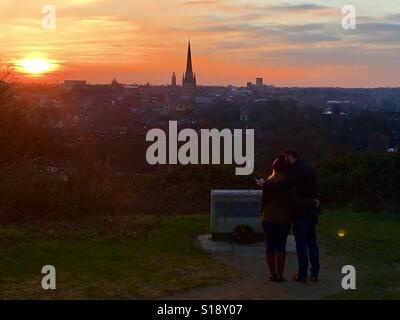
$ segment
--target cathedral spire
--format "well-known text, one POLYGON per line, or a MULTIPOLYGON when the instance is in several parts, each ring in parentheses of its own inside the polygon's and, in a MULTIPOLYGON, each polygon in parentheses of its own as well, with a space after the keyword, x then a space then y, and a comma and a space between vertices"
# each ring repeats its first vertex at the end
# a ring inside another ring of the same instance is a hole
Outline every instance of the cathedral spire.
POLYGON ((183 109, 192 109, 194 108, 194 104, 196 88, 196 79, 193 70, 192 61, 191 46, 190 39, 188 42, 187 58, 187 62, 186 71, 184 74, 182 83, 183 97, 184 105, 183 109))
POLYGON ((186 77, 192 78, 193 76, 192 62, 191 53, 191 46, 190 41, 189 39, 188 45, 187 62, 186 73, 186 77))

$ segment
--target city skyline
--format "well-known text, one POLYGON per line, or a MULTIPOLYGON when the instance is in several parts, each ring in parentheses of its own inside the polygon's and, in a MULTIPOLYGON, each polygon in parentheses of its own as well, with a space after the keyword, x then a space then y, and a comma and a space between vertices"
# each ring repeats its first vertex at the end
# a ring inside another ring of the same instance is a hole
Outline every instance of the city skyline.
POLYGON ((374 2, 369 0, 357 1, 351 3, 357 8, 357 30, 344 30, 341 25, 343 15, 341 10, 346 1, 335 0, 329 1, 243 1, 239 0, 183 1, 173 0, 168 2, 156 0, 149 1, 57 0, 52 3, 56 9, 57 28, 53 30, 43 30, 41 23, 43 2, 34 0, 28 3, 16 0, 1 0, 2 10, 0 14, 1 38, 6 45, 0 55, 1 63, 12 62, 18 66, 15 79, 26 82, 37 81, 51 83, 62 82, 67 79, 83 79, 91 83, 109 83, 114 77, 123 83, 149 83, 157 85, 170 83, 173 70, 178 76, 185 72, 185 50, 189 36, 191 38, 193 54, 196 58, 195 67, 199 85, 244 85, 258 77, 265 78, 265 83, 278 86, 321 87, 329 86, 348 87, 371 87, 400 86, 400 63, 397 57, 400 44, 400 14, 394 1, 384 0, 378 9, 373 7, 374 2), (48 72, 35 72, 42 69, 48 72))

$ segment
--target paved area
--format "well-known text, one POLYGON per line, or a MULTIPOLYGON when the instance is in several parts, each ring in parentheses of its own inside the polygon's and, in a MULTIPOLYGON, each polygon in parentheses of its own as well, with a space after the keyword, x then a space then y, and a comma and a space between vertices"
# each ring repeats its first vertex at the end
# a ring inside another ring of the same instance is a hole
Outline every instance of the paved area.
MULTIPOLYGON (((265 242, 258 242, 254 244, 248 245, 244 245, 236 244, 231 241, 213 241, 210 234, 206 234, 198 236, 198 243, 203 250, 209 253, 228 253, 235 256, 247 256, 258 257, 265 258, 265 242)), ((295 253, 296 251, 294 236, 290 235, 287 242, 287 253, 295 253)))
POLYGON ((298 283, 291 280, 292 276, 297 270, 297 261, 293 238, 290 239, 288 245, 289 251, 287 257, 287 261, 285 274, 287 281, 283 283, 278 283, 270 282, 264 254, 265 250, 263 245, 260 243, 248 246, 240 246, 225 242, 213 243, 207 234, 199 237, 198 244, 209 254, 218 261, 242 272, 243 276, 236 280, 214 287, 205 287, 169 297, 165 299, 188 300, 274 300, 280 299, 289 300, 320 299, 327 295, 335 293, 341 290, 340 284, 341 280, 341 275, 338 268, 332 258, 321 253, 321 277, 320 282, 298 283))

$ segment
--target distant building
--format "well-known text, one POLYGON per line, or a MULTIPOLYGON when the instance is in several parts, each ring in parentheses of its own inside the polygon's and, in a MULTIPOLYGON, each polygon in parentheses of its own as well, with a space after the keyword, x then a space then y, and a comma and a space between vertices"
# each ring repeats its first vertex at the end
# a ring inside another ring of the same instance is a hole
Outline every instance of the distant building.
POLYGON ((391 147, 393 148, 388 148, 387 151, 389 153, 395 153, 399 152, 399 149, 396 147, 391 147))
POLYGON ((249 109, 247 108, 245 108, 240 114, 240 121, 243 122, 247 122, 249 121, 250 113, 249 109))
POLYGON ((253 83, 251 82, 247 82, 247 88, 250 89, 253 87, 253 83))
POLYGON ((196 76, 193 72, 192 63, 191 50, 191 46, 189 41, 188 47, 187 60, 186 72, 183 76, 182 85, 183 83, 183 95, 189 97, 193 97, 195 92, 196 86, 196 76))
POLYGON ((112 86, 120 86, 120 84, 115 77, 114 78, 111 83, 112 86))
POLYGON ((124 93, 125 95, 130 96, 134 96, 139 94, 139 87, 135 85, 123 85, 124 93))
POLYGON ((203 96, 199 96, 195 98, 196 106, 199 107, 205 107, 210 106, 214 104, 215 104, 215 98, 213 97, 203 96))
POLYGON ((69 89, 78 89, 85 88, 87 84, 87 82, 83 80, 65 80, 64 83, 64 88, 69 89))
POLYGON ((262 82, 264 82, 263 78, 256 78, 256 85, 257 87, 261 87, 265 84, 262 82))
POLYGON ((184 75, 183 76, 182 84, 183 96, 183 109, 190 109, 194 108, 194 101, 197 82, 196 80, 196 76, 193 71, 192 63, 191 48, 190 41, 188 45, 187 62, 186 71, 184 75))
POLYGON ((171 85, 172 87, 176 87, 177 85, 177 80, 175 72, 174 71, 172 77, 171 81, 171 85))

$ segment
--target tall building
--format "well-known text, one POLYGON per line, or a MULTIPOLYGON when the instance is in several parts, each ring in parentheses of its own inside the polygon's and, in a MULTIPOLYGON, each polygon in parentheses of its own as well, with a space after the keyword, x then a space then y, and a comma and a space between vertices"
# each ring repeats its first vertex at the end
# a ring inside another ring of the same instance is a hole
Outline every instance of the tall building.
POLYGON ((119 86, 120 85, 116 78, 114 76, 114 78, 111 83, 112 86, 119 86))
POLYGON ((263 85, 264 79, 262 78, 256 78, 256 86, 258 87, 262 87, 263 85))
POLYGON ((171 83, 172 88, 173 87, 176 87, 177 83, 177 80, 175 72, 173 72, 171 83))
POLYGON ((186 71, 183 77, 182 83, 183 91, 183 97, 193 99, 195 94, 196 84, 196 76, 193 72, 192 62, 191 49, 190 40, 188 45, 187 62, 186 71))

